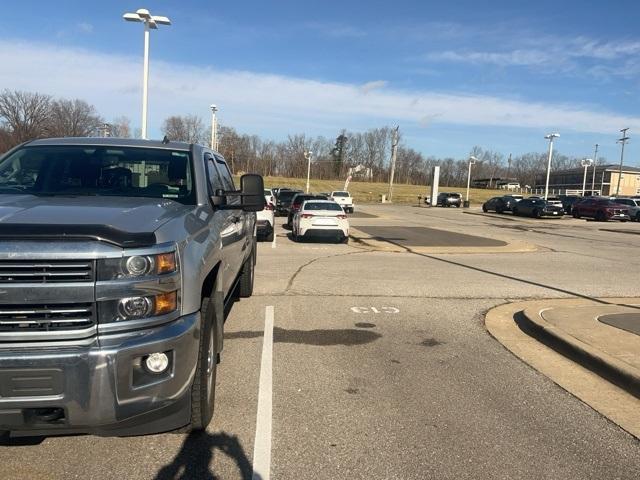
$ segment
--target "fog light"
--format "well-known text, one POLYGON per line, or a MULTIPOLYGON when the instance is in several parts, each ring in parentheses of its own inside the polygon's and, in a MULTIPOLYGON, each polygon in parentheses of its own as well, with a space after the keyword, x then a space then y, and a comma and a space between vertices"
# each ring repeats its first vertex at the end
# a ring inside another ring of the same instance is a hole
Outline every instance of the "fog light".
POLYGON ((134 318, 140 318, 148 316, 152 309, 152 302, 148 298, 142 297, 131 297, 120 300, 119 307, 120 313, 125 319, 134 318))
POLYGON ((168 356, 164 353, 153 353, 146 357, 145 361, 145 365, 148 370, 153 373, 158 374, 163 372, 167 369, 169 364, 169 360, 168 356))

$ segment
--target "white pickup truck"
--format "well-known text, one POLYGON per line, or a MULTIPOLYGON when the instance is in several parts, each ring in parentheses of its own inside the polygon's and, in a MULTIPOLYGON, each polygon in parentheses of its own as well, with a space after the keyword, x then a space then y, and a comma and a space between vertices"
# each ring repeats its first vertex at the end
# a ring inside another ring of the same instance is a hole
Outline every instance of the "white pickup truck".
POLYGON ((348 191, 333 191, 330 195, 329 199, 334 201, 340 205, 346 213, 353 213, 354 211, 353 199, 348 191))

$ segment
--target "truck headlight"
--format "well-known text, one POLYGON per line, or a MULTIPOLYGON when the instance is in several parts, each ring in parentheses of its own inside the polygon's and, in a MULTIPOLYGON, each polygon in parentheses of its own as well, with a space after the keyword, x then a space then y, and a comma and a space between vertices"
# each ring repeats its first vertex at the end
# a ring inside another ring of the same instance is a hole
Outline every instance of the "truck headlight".
POLYGON ((175 252, 170 252, 153 255, 138 255, 119 258, 111 258, 98 260, 98 280, 114 280, 122 278, 132 278, 161 275, 175 272, 178 268, 175 252))
POLYGON ((174 291, 150 296, 135 296, 124 298, 117 300, 111 300, 99 302, 99 323, 108 323, 122 321, 134 320, 163 315, 171 313, 178 309, 178 292, 174 291))

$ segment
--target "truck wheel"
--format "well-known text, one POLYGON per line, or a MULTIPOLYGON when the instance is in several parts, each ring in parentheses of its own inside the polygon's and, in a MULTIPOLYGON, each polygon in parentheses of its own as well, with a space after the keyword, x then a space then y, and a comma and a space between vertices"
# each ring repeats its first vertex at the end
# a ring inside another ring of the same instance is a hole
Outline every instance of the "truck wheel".
POLYGON ((186 431, 205 431, 213 416, 215 399, 215 389, 217 365, 217 356, 213 333, 213 326, 215 322, 215 308, 211 298, 207 297, 202 300, 201 308, 202 328, 199 348, 198 361, 191 392, 191 422, 186 431))
POLYGON ((239 289, 238 294, 240 298, 247 298, 251 296, 253 292, 254 280, 254 270, 256 250, 256 245, 254 241, 252 252, 250 256, 246 259, 242 267, 240 276, 239 285, 239 289))
POLYGON ((265 236, 265 241, 270 242, 272 242, 274 238, 274 230, 272 229, 269 234, 270 235, 265 236))

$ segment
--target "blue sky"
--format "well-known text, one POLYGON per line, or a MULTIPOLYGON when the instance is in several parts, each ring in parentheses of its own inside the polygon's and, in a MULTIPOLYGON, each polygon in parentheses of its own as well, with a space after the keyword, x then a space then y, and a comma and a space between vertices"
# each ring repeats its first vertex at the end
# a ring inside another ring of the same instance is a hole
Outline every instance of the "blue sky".
POLYGON ((221 122, 236 127, 239 131, 282 140, 289 132, 334 137, 339 129, 360 130, 399 123, 406 144, 428 155, 464 157, 473 145, 512 154, 545 150, 544 134, 559 130, 558 150, 568 155, 591 156, 596 141, 609 161, 618 161, 619 147, 614 144, 620 128, 631 127, 626 163, 640 165, 640 148, 635 149, 634 132, 640 133, 640 37, 637 26, 640 4, 629 1, 589 2, 483 2, 377 1, 159 1, 57 2, 24 0, 4 9, 0 19, 0 88, 36 90, 58 96, 78 96, 96 105, 105 118, 127 115, 139 125, 142 27, 122 21, 121 14, 146 6, 153 14, 170 16, 174 25, 151 33, 150 132, 157 137, 162 120, 169 114, 195 113, 208 120, 208 104, 219 103, 221 122))

